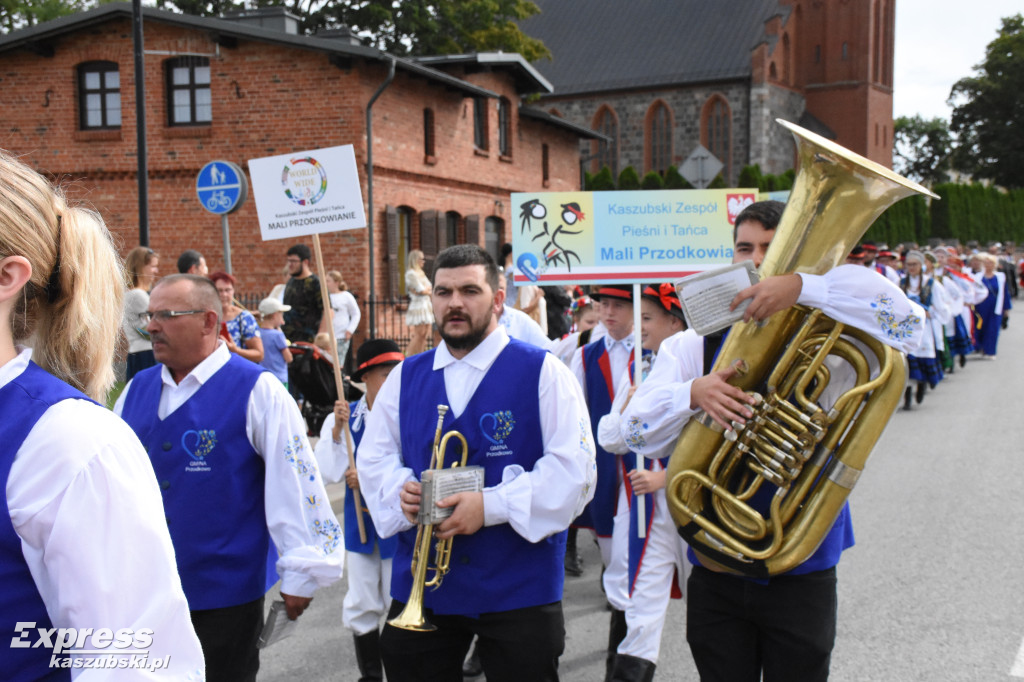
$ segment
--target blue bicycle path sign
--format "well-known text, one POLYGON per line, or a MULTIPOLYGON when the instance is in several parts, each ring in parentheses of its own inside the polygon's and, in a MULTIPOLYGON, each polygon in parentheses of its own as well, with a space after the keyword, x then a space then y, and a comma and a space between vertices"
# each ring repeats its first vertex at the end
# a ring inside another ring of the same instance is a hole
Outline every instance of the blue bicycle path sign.
POLYGON ((196 193, 202 207, 213 214, 224 215, 234 212, 243 205, 248 195, 248 185, 245 174, 238 165, 224 160, 215 160, 204 165, 197 176, 196 185, 196 193))

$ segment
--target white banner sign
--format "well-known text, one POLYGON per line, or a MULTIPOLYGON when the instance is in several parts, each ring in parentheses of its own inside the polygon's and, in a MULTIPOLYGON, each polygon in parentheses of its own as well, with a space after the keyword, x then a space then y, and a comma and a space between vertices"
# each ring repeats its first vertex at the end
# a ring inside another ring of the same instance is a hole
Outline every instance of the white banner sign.
POLYGON ((282 155, 249 160, 248 164, 261 232, 262 240, 291 238, 366 227, 366 221, 354 152, 352 144, 315 150, 299 151, 282 155))

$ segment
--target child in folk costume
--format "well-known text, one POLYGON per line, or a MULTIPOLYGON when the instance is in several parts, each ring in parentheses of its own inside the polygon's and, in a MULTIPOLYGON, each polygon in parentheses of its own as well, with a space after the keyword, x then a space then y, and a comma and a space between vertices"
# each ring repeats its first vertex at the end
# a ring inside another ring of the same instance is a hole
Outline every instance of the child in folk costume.
POLYGON ((934 388, 943 377, 942 370, 936 355, 936 337, 933 327, 937 320, 945 319, 947 313, 943 298, 936 291, 934 280, 924 272, 925 259, 923 253, 914 249, 907 253, 905 260, 906 271, 900 281, 900 286, 909 299, 921 305, 926 310, 925 333, 921 345, 914 353, 907 356, 908 364, 908 385, 905 392, 905 409, 910 409, 914 382, 916 382, 916 403, 922 403, 927 386, 934 388))
MULTIPOLYGON (((678 586, 684 584, 689 565, 685 557, 685 544, 678 535, 665 496, 667 458, 655 459, 637 458, 621 435, 621 414, 633 392, 635 363, 631 363, 628 371, 620 378, 611 412, 600 420, 597 439, 605 449, 620 456, 625 483, 619 489, 619 509, 627 509, 626 514, 616 514, 613 535, 613 561, 625 570, 606 571, 605 588, 608 593, 624 588, 607 584, 611 575, 626 580, 625 590, 629 596, 625 611, 625 634, 616 641, 610 636, 608 679, 618 682, 646 680, 652 679, 658 658, 664 620, 670 597, 682 596, 678 586), (639 535, 641 504, 644 512, 644 538, 639 535)), ((669 282, 646 287, 642 294, 641 331, 643 347, 643 371, 645 376, 656 360, 656 353, 663 340, 685 330, 686 326, 675 288, 669 282)))
POLYGON ((350 491, 345 498, 344 524, 348 566, 348 589, 343 606, 343 625, 353 631, 361 681, 383 680, 379 642, 379 626, 390 605, 391 566, 397 542, 396 536, 380 540, 365 506, 360 505, 366 537, 365 543, 360 539, 354 493, 359 490, 357 471, 348 466, 347 436, 342 431, 347 420, 352 436, 352 446, 357 448, 362 438, 366 416, 372 408, 377 394, 390 372, 404 357, 396 343, 387 339, 374 339, 361 344, 356 356, 356 369, 352 374, 353 381, 366 383, 366 391, 363 397, 350 405, 343 400, 336 401, 334 412, 325 418, 315 452, 325 482, 339 482, 343 477, 350 491))
POLYGON ((986 359, 995 358, 1003 313, 1012 308, 1005 274, 999 271, 997 258, 989 254, 978 254, 981 265, 981 272, 977 272, 974 278, 988 289, 989 295, 982 301, 975 305, 976 328, 975 347, 986 359))
MULTIPOLYGON (((632 285, 605 285, 590 296, 598 302, 602 323, 607 331, 605 336, 578 349, 573 356, 570 368, 582 387, 591 421, 595 443, 597 439, 596 429, 600 418, 609 413, 616 393, 615 381, 627 368, 634 356, 632 326, 633 310, 632 285)), ((574 523, 574 527, 591 529, 597 538, 606 572, 610 569, 613 530, 619 480, 616 457, 596 446, 597 480, 593 499, 574 523)), ((614 609, 613 618, 623 620, 627 597, 625 590, 605 594, 614 609)), ((574 546, 567 546, 566 566, 570 566, 574 546)))

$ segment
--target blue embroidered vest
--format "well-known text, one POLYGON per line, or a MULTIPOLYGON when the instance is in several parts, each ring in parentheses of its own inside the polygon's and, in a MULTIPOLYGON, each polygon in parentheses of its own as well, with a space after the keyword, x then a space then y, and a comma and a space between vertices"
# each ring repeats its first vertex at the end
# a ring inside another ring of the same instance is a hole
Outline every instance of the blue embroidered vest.
MULTIPOLYGON (((0 389, 0 411, 3 415, 0 425, 0 443, 4 444, 0 452, 0 490, 6 491, 10 470, 16 454, 35 425, 49 407, 66 399, 88 399, 85 395, 54 377, 31 361, 24 372, 0 389)), ((22 551, 21 541, 12 524, 5 496, 4 514, 0 514, 0 632, 14 636, 16 623, 33 623, 23 640, 31 645, 37 642, 37 628, 49 629, 53 626, 22 551)), ((3 678, 12 682, 26 680, 71 680, 70 669, 49 669, 52 652, 51 647, 27 648, 11 647, 8 640, 2 650, 3 678)))
POLYGON ((157 415, 162 386, 160 365, 144 370, 134 377, 122 410, 122 418, 133 428, 150 456, 161 490, 181 580, 191 611, 239 605, 260 598, 272 583, 267 571, 271 552, 264 503, 265 465, 248 440, 246 432, 246 413, 250 394, 264 368, 232 354, 227 364, 219 370, 185 403, 161 421, 157 415))
POLYGON ((618 463, 615 455, 604 450, 599 444, 597 435, 599 419, 610 412, 614 397, 615 381, 610 364, 610 357, 607 351, 604 337, 585 346, 582 357, 588 410, 590 417, 596 459, 597 477, 594 496, 573 525, 594 529, 598 536, 611 537, 613 529, 617 498, 618 473, 616 469, 618 463))
MULTIPOLYGON (((381 559, 388 559, 394 556, 398 538, 394 536, 384 539, 380 538, 374 527, 370 514, 363 502, 362 507, 363 520, 367 539, 366 544, 360 541, 355 507, 354 496, 350 489, 346 489, 344 503, 345 547, 347 551, 365 554, 372 554, 376 542, 379 546, 381 559)), ((358 465, 358 447, 363 436, 366 421, 365 416, 357 417, 357 411, 358 401, 350 403, 350 414, 349 423, 353 441, 353 445, 356 449, 355 456, 358 465)), ((361 491, 360 500, 364 498, 361 491)))
MULTIPOLYGON (((473 535, 458 535, 453 539, 449 572, 438 589, 425 591, 424 606, 439 614, 477 615, 553 603, 563 598, 565 531, 531 544, 506 524, 483 527, 473 535)), ((493 363, 461 415, 455 419, 450 411, 444 419, 443 434, 454 429, 463 434, 468 444, 468 465, 479 465, 485 468, 485 487, 500 485, 505 468, 515 464, 530 472, 543 453, 538 396, 539 375, 547 352, 512 339, 493 363)), ((444 384, 444 371, 433 371, 434 350, 410 357, 402 365, 400 409, 401 444, 404 462, 418 478, 429 465, 437 419, 436 405, 449 403, 444 384)), ((400 533, 392 576, 392 597, 407 602, 411 586, 411 559, 416 533, 416 528, 400 533)), ((450 440, 445 465, 450 465, 458 450, 450 440)), ((433 545, 429 556, 433 564, 433 545)))

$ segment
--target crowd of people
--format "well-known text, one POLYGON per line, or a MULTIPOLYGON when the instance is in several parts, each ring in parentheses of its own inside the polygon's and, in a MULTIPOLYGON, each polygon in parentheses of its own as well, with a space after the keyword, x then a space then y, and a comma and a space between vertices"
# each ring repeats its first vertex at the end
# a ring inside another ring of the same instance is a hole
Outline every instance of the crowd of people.
MULTIPOLYGON (((148 675, 166 679, 255 680, 269 589, 279 583, 280 611, 294 621, 309 607, 316 590, 349 576, 340 622, 351 631, 361 680, 456 680, 482 672, 490 681, 556 680, 566 637, 562 600, 565 577, 582 574, 578 536, 592 537, 600 549, 602 586, 610 612, 605 680, 653 680, 669 599, 685 596, 689 648, 702 680, 826 679, 836 631, 836 565, 853 540, 852 519, 845 503, 817 549, 780 575, 751 577, 729 570, 729 553, 685 544, 668 509, 666 468, 679 434, 692 419, 735 433, 753 418, 758 399, 730 383, 739 369, 714 365, 728 331, 701 337, 688 327, 672 282, 647 283, 636 301, 633 286, 517 288, 510 249, 498 261, 477 245, 455 245, 437 254, 427 274, 422 253, 410 252, 408 324, 416 332, 404 352, 394 340, 372 338, 355 349, 352 377, 363 397, 335 402, 313 441, 287 376, 292 354, 332 329, 342 363, 360 321, 359 307, 338 271, 327 272, 327 306, 304 244, 287 249, 288 283, 251 313, 237 302, 232 274, 208 271, 203 255, 187 250, 177 261, 179 273, 159 278, 159 255, 145 246, 130 251, 123 268, 101 217, 70 205, 58 190, 15 159, 0 154, 0 402, 8 413, 1 467, 10 514, 0 531, 5 621, 11 633, 27 621, 75 635, 63 648, 13 647, 4 659, 12 680, 64 675, 110 649, 102 629, 153 636, 138 643, 152 662, 148 675), (470 472, 457 493, 428 495, 423 473, 457 454, 440 450, 455 431, 470 472), (113 356, 123 334, 128 378, 111 411, 101 405, 114 381, 113 356), (332 510, 326 485, 345 483, 342 524, 332 510), (639 304, 641 350, 634 347, 633 308, 639 304), (403 617, 409 608, 423 610, 416 627, 403 617), (84 542, 79 523, 84 517, 96 531, 84 542), (431 534, 448 548, 433 558, 431 534), (428 335, 436 329, 441 341, 426 351, 428 335)), ((766 278, 739 293, 731 306, 747 305, 743 320, 761 322, 797 304, 808 306, 909 357, 905 409, 976 355, 992 361, 1016 293, 1019 268, 1000 244, 990 254, 950 245, 886 247, 865 242, 826 275, 789 274, 766 278)), ((767 200, 749 205, 734 221, 734 260, 762 263, 784 206, 767 200)), ((828 411, 853 380, 834 366, 828 385, 815 398, 828 411)), ((776 486, 765 484, 748 503, 766 514, 776 486)))

